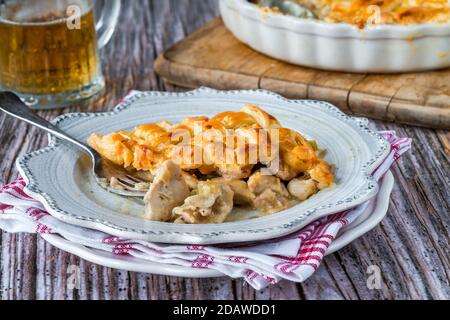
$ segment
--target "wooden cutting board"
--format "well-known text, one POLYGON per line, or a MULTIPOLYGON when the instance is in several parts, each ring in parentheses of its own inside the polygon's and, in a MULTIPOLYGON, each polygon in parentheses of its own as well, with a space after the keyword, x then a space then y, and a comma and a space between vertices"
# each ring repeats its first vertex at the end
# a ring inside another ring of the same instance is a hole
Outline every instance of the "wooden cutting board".
POLYGON ((216 18, 169 49, 157 58, 155 65, 155 71, 168 82, 191 88, 206 86, 219 89, 252 89, 257 88, 271 90, 288 98, 325 100, 334 104, 346 113, 384 120, 426 127, 450 129, 450 69, 429 72, 398 74, 362 74, 325 71, 297 66, 279 61, 259 53, 240 42, 225 27, 221 19, 216 18))

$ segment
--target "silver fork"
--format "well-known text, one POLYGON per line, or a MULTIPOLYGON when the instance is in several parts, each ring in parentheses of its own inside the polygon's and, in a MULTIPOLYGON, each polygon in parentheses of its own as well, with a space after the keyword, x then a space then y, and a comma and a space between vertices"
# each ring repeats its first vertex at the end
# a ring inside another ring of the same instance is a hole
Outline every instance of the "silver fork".
POLYGON ((51 123, 32 112, 20 99, 18 96, 11 92, 0 92, 0 109, 7 114, 40 128, 44 130, 58 138, 70 143, 89 156, 92 161, 92 173, 100 186, 108 191, 122 196, 137 197, 143 197, 146 193, 145 189, 149 187, 149 182, 133 176, 124 169, 103 158, 97 151, 88 145, 72 137, 51 123))

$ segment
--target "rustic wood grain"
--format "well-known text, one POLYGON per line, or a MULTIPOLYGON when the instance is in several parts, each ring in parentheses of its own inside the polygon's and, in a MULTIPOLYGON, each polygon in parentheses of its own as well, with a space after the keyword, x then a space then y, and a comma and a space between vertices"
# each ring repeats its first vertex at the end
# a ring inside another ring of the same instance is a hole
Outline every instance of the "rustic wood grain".
MULTIPOLYGON (((415 147, 394 169, 396 183, 387 217, 378 227, 342 250, 326 258, 316 274, 301 285, 285 281, 261 291, 254 290, 241 280, 232 280, 226 277, 215 279, 187 279, 113 270, 90 263, 53 247, 37 235, 1 233, 0 258, 0 299, 243 299, 450 299, 449 230, 450 226, 449 161, 449 136, 447 131, 423 129, 395 124, 378 122, 378 128, 397 130, 400 135, 413 137, 415 147), (374 264, 382 268, 383 284, 381 290, 369 290, 366 285, 368 266, 374 264), (81 273, 80 289, 68 290, 68 266, 79 266, 81 273)), ((122 96, 132 89, 149 90, 181 90, 163 82, 153 71, 153 61, 159 54, 218 14, 216 0, 126 1, 120 17, 122 22, 112 41, 102 53, 108 89, 102 98, 85 106, 79 106, 63 110, 38 112, 46 118, 52 119, 62 113, 72 111, 97 111, 110 110, 122 96)), ((5 184, 18 176, 13 162, 17 156, 47 145, 46 135, 38 130, 0 114, 0 184, 5 184)), ((395 96, 403 98, 405 93, 398 92, 395 96)), ((273 81, 272 86, 283 85, 273 81)), ((260 71, 270 73, 270 68, 260 71)))
POLYGON ((331 72, 296 66, 276 60, 255 51, 237 40, 224 25, 221 19, 217 18, 172 47, 162 54, 155 63, 156 71, 169 82, 188 87, 195 87, 201 85, 224 89, 260 88, 274 91, 290 98, 303 98, 325 100, 334 104, 346 112, 378 119, 427 127, 450 129, 450 69, 428 72, 384 75, 331 72))

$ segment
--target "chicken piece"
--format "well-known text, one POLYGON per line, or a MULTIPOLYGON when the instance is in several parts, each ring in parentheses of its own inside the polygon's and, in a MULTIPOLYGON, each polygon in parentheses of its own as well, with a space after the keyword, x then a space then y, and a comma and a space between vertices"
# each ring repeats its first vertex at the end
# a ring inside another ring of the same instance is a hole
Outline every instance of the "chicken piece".
POLYGON ((188 173, 184 171, 182 171, 182 174, 184 179, 190 190, 193 190, 197 188, 199 182, 196 176, 192 174, 188 173))
POLYGON ((173 209, 173 213, 176 223, 200 224, 215 223, 223 223, 227 217, 231 212, 233 208, 233 192, 228 184, 221 184, 211 181, 199 181, 197 188, 197 194, 189 197, 185 200, 183 205, 173 209))
POLYGON ((172 209, 184 203, 183 202, 190 195, 190 191, 181 171, 180 167, 171 161, 166 161, 160 168, 144 199, 146 205, 144 218, 155 221, 170 221, 172 217, 172 209))
POLYGON ((254 193, 257 196, 264 192, 266 189, 270 189, 284 196, 289 196, 289 195, 284 185, 279 178, 268 174, 264 174, 259 170, 252 175, 249 179, 247 183, 250 191, 254 193))
POLYGON ((287 187, 290 194, 298 199, 298 200, 303 201, 307 199, 314 194, 318 192, 317 183, 312 179, 303 179, 298 178, 294 179, 289 182, 287 187))
POLYGON ((249 190, 255 194, 254 207, 266 214, 270 214, 281 211, 289 207, 291 202, 289 193, 284 185, 278 177, 271 175, 265 175, 260 172, 262 171, 258 171, 249 178, 248 183, 249 190))
POLYGON ((255 195, 251 192, 247 184, 244 180, 229 180, 222 178, 216 178, 211 180, 220 184, 228 184, 232 190, 234 194, 233 200, 234 204, 241 205, 248 205, 252 206, 255 199, 255 195))
POLYGON ((254 203, 254 207, 256 208, 266 215, 276 213, 288 208, 290 206, 290 202, 289 198, 281 196, 277 193, 270 189, 266 189, 266 190, 255 198, 254 203))
POLYGON ((232 180, 226 183, 230 186, 234 193, 234 196, 233 200, 235 204, 242 205, 249 205, 253 206, 253 201, 254 203, 255 196, 250 190, 246 182, 242 180, 232 180))

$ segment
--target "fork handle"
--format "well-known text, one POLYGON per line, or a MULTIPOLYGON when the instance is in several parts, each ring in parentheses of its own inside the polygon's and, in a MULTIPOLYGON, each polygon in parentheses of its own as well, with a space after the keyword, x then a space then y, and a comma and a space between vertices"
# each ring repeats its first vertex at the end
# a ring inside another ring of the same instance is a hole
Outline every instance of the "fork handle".
POLYGON ((0 92, 0 109, 7 114, 40 128, 61 139, 71 143, 77 147, 82 151, 87 153, 93 157, 98 153, 95 150, 86 144, 72 137, 48 121, 34 113, 33 113, 29 107, 25 105, 17 95, 11 92, 0 92))

